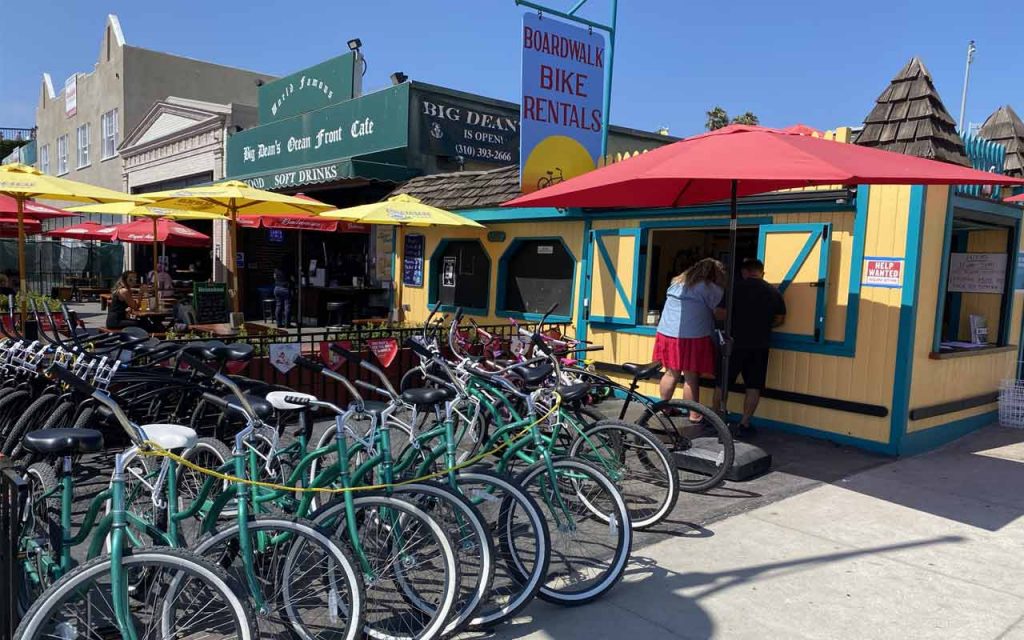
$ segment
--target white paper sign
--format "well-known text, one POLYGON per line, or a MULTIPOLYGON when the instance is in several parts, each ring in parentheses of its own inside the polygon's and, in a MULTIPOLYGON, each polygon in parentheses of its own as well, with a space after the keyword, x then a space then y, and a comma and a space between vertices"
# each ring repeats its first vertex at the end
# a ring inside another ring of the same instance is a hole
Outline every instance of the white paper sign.
POLYGON ((286 373, 296 366, 294 362, 295 358, 300 355, 300 345, 297 343, 276 343, 270 345, 269 353, 271 364, 281 372, 286 373))
POLYGON ((992 293, 999 294, 1004 292, 1007 267, 1007 255, 1003 253, 952 253, 950 259, 947 291, 955 292, 992 293))
POLYGON ((65 113, 67 117, 71 117, 77 114, 77 74, 74 74, 66 80, 64 87, 65 107, 65 113))

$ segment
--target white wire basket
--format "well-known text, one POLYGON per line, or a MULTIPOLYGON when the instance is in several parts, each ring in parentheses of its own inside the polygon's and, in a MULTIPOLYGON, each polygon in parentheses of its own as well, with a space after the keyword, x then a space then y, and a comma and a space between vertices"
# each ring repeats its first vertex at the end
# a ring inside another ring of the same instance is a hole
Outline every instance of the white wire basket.
POLYGON ((1018 428, 1024 428, 1024 380, 1007 379, 1001 382, 998 404, 999 422, 1002 426, 1018 428))

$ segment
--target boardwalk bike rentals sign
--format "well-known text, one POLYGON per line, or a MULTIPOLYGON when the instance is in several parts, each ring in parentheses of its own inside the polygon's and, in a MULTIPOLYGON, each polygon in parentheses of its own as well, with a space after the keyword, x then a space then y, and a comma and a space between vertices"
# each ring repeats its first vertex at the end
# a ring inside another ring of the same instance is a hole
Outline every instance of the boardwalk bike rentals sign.
POLYGON ((523 16, 523 48, 520 169, 522 192, 528 193, 594 169, 600 156, 603 115, 602 110, 604 91, 605 38, 602 34, 529 12, 523 16))

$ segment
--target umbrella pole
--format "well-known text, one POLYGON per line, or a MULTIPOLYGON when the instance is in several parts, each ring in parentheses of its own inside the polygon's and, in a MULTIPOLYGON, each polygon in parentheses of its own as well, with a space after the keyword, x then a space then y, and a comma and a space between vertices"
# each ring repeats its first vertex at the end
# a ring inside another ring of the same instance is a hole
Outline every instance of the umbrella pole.
POLYGON ((17 207, 18 243, 19 279, 19 286, 21 294, 20 311, 23 331, 27 317, 27 289, 25 249, 24 210, 25 196, 15 196, 17 207))
POLYGON ((395 313, 395 320, 400 323, 404 320, 404 307, 402 298, 404 274, 404 254, 400 250, 404 245, 404 225, 399 224, 398 227, 398 238, 397 245, 394 249, 397 257, 396 263, 397 267, 397 273, 393 274, 397 279, 397 293, 395 302, 396 306, 395 313))
POLYGON ((302 265, 303 232, 300 228, 298 232, 297 267, 296 271, 297 283, 296 319, 297 333, 301 341, 301 335, 303 323, 302 292, 303 288, 302 265))
POLYGON ((735 286, 736 259, 737 247, 738 207, 737 200, 738 180, 733 180, 731 186, 730 211, 730 221, 729 225, 730 239, 729 263, 727 267, 725 332, 726 344, 722 345, 719 386, 719 394, 720 398, 718 410, 723 414, 727 414, 729 386, 728 376, 731 346, 731 336, 733 313, 733 297, 735 286))
POLYGON ((236 255, 237 253, 237 209, 233 202, 230 208, 230 213, 231 239, 229 256, 227 256, 230 274, 231 274, 231 284, 233 292, 233 311, 237 313, 240 309, 240 292, 238 288, 238 279, 236 255))
POLYGON ((153 216, 152 218, 153 224, 153 262, 152 267, 153 279, 152 284, 155 292, 157 311, 160 307, 160 299, 158 271, 158 243, 157 239, 158 233, 158 224, 157 217, 153 216))

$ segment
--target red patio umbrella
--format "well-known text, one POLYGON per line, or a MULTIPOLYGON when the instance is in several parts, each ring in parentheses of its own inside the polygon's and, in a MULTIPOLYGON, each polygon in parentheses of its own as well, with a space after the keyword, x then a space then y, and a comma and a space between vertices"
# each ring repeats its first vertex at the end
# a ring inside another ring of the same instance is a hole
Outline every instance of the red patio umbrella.
POLYGON ((1011 196, 1004 199, 1005 202, 1018 203, 1024 203, 1024 192, 1015 196, 1011 196))
MULTIPOLYGON (((894 184, 899 185, 1024 185, 1024 180, 907 155, 804 135, 794 132, 747 125, 730 125, 719 130, 685 139, 514 199, 501 205, 515 207, 639 208, 675 207, 730 199, 731 206, 729 275, 731 283, 736 259, 737 197, 779 190, 822 185, 894 184)), ((726 295, 726 334, 731 335, 733 286, 729 286, 726 295)), ((723 349, 722 371, 728 371, 729 349, 723 349)), ((722 375, 722 403, 727 401, 726 377, 722 375)))
MULTIPOLYGON (((34 201, 29 199, 24 201, 24 214, 38 220, 49 219, 63 217, 81 217, 77 214, 70 212, 34 201)), ((11 196, 0 194, 0 215, 13 217, 17 217, 17 200, 11 196)))
MULTIPOLYGON (((2 217, 0 220, 0 237, 7 238, 18 237, 18 222, 17 217, 2 217)), ((25 217, 23 221, 26 236, 36 234, 40 232, 42 223, 38 220, 25 217)))
POLYGON ((143 219, 114 226, 113 240, 131 243, 148 243, 161 242, 172 247, 201 247, 209 245, 211 240, 209 236, 172 220, 164 219, 156 219, 156 225, 152 220, 143 219), (154 239, 154 225, 156 229, 156 236, 154 239))
POLYGON ((43 234, 49 237, 71 239, 111 241, 116 228, 111 225, 103 225, 97 222, 91 221, 84 221, 79 223, 51 230, 43 234))

